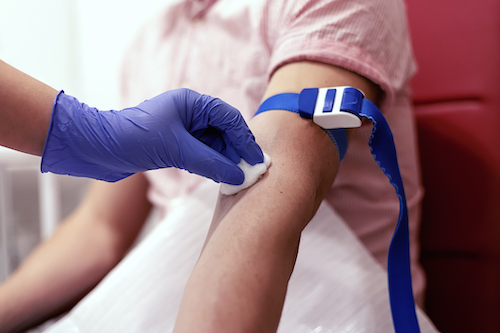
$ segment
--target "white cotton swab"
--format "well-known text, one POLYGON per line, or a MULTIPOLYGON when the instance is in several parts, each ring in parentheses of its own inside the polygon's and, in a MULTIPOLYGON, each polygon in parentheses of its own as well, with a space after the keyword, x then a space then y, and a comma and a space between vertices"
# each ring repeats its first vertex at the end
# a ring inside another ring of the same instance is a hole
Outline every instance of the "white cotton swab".
POLYGON ((239 192, 244 189, 248 188, 257 182, 261 177, 267 170, 271 163, 271 158, 264 152, 264 159, 263 163, 259 163, 252 166, 242 159, 238 165, 244 173, 245 177, 244 181, 241 185, 237 185, 221 184, 221 192, 226 195, 233 195, 239 192))

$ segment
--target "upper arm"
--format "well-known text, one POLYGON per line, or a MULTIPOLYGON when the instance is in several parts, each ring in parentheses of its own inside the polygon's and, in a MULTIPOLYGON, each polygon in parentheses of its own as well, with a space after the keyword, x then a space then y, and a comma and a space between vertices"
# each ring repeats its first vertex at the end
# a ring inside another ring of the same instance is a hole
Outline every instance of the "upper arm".
MULTIPOLYGON (((339 161, 334 144, 329 137, 321 128, 310 121, 302 118, 293 113, 273 111, 261 113, 250 122, 252 128, 263 149, 268 152, 273 159, 284 158, 290 167, 297 162, 296 169, 306 168, 312 172, 312 176, 317 177, 316 181, 324 185, 322 191, 328 189, 336 173, 339 161)), ((379 101, 381 97, 381 90, 377 85, 365 78, 355 73, 332 65, 316 62, 309 62, 304 61, 285 65, 277 69, 271 78, 263 99, 281 93, 290 92, 299 93, 303 88, 319 87, 352 86, 363 91, 368 99, 375 101, 379 101)))
MULTIPOLYGON (((237 202, 241 210, 255 211, 255 206, 259 205, 260 211, 267 213, 266 219, 273 221, 285 221, 290 228, 290 221, 295 220, 300 231, 311 218, 334 181, 339 165, 339 159, 335 146, 326 132, 314 123, 291 112, 277 110, 261 113, 252 119, 249 124, 261 148, 270 155, 272 163, 264 177, 251 188, 229 197, 222 196, 213 221, 221 220, 237 202), (280 218, 273 219, 275 212, 280 218), (287 211, 287 217, 283 210, 287 211)), ((306 87, 352 86, 362 90, 369 99, 376 100, 380 99, 380 88, 362 76, 341 68, 321 63, 309 62, 299 62, 285 65, 276 70, 269 83, 264 99, 276 94, 287 92, 299 92, 306 87)), ((240 210, 234 210, 240 214, 240 210)))
MULTIPOLYGON (((364 92, 366 97, 378 105, 383 95, 381 88, 366 78, 345 69, 324 63, 303 61, 304 62, 289 63, 277 69, 272 76, 264 96, 263 100, 277 94, 289 92, 299 93, 303 88, 346 86, 351 86, 359 89, 364 92)), ((258 132, 257 136, 265 146, 267 144, 266 139, 273 133, 273 129, 267 128, 264 132, 258 128, 270 126, 264 123, 269 121, 262 118, 287 118, 284 124, 284 128, 280 130, 280 136, 288 132, 289 137, 283 142, 283 147, 292 143, 295 147, 298 142, 305 143, 298 154, 303 155, 300 160, 306 163, 307 154, 315 150, 319 153, 322 161, 329 164, 339 162, 332 160, 328 162, 327 156, 336 155, 331 149, 326 150, 321 144, 333 147, 331 140, 322 129, 308 121, 287 112, 280 112, 280 115, 272 115, 266 112, 253 119, 251 123, 259 125, 253 125, 252 129, 258 132), (311 125, 299 130, 291 127, 295 123, 304 123, 303 125, 311 125)))
POLYGON ((303 61, 284 65, 276 70, 272 76, 264 96, 265 99, 276 94, 287 92, 294 92, 298 93, 305 88, 320 87, 351 86, 357 88, 363 91, 368 99, 377 104, 379 104, 382 94, 380 87, 364 77, 351 71, 325 63, 315 62, 303 61))

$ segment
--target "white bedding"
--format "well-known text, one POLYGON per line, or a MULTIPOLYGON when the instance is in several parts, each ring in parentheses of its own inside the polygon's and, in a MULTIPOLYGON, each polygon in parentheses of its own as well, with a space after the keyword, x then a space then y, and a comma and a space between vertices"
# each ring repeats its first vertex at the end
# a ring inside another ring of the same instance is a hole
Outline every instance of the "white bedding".
MULTIPOLYGON (((46 333, 91 332, 171 332, 185 283, 200 253, 211 219, 219 186, 208 180, 177 207, 88 295, 69 313, 45 331, 46 333)), ((376 263, 350 230, 327 204, 322 204, 318 212, 303 233, 298 259, 290 284, 278 332, 287 333, 310 332, 361 333, 378 332, 383 333, 394 332, 389 306, 386 275, 383 269, 376 263)), ((422 333, 438 332, 423 312, 419 310, 418 315, 422 333)))

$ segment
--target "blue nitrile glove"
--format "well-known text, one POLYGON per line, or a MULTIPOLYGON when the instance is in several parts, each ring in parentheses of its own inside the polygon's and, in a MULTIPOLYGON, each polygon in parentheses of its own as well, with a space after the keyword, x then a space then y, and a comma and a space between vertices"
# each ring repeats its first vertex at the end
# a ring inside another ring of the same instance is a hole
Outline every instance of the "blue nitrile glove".
POLYGON ((112 182, 120 180, 137 172, 166 167, 177 167, 212 179, 219 183, 240 184, 244 181, 244 174, 236 165, 242 158, 251 164, 263 162, 263 154, 239 111, 221 100, 186 89, 178 89, 163 93, 134 107, 116 111, 101 111, 80 102, 75 98, 60 92, 54 102, 51 122, 44 148, 41 167, 42 172, 48 172, 93 178, 112 182))

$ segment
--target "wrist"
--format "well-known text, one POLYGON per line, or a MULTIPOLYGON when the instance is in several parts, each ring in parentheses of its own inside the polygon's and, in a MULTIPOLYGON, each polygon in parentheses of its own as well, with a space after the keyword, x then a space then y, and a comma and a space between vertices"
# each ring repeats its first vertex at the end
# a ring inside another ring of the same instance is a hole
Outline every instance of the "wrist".
POLYGON ((114 136, 116 132, 120 132, 121 128, 115 128, 116 111, 108 111, 102 113, 97 109, 80 102, 75 98, 66 94, 62 91, 55 97, 51 120, 42 156, 41 171, 80 177, 85 177, 109 181, 116 181, 129 176, 135 172, 128 171, 130 167, 118 159, 123 150, 114 136))

